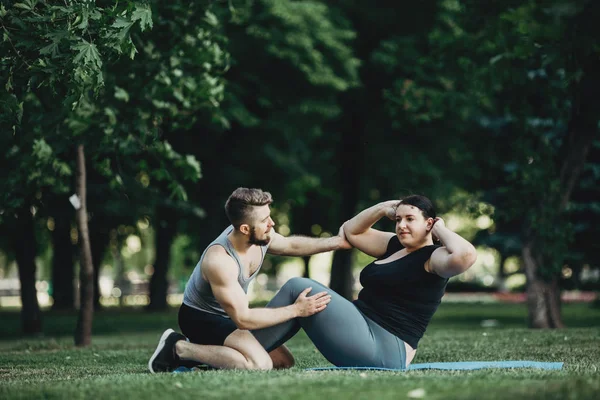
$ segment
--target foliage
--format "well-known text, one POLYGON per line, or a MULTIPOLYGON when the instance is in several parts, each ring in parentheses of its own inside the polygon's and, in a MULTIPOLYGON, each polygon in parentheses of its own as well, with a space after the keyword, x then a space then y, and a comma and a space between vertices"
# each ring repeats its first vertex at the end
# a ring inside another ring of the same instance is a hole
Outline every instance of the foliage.
POLYGON ((228 35, 232 57, 232 68, 227 76, 230 92, 224 106, 234 129, 243 129, 254 137, 257 160, 266 159, 276 175, 272 187, 283 185, 277 192, 285 198, 293 198, 303 204, 307 191, 319 189, 321 185, 320 175, 324 173, 330 153, 318 151, 316 146, 320 138, 333 133, 326 130, 326 123, 339 116, 341 112, 336 96, 357 84, 359 61, 352 52, 351 43, 355 35, 343 22, 338 20, 326 4, 315 1, 304 2, 261 0, 246 2, 246 8, 239 9, 228 27, 228 35))
POLYGON ((3 167, 14 172, 9 180, 3 180, 3 209, 10 210, 30 201, 37 192, 38 199, 42 190, 49 188, 64 193, 69 189, 68 179, 72 174, 73 166, 68 161, 72 152, 72 140, 81 140, 82 130, 66 130, 63 121, 70 117, 84 115, 88 112, 93 96, 98 94, 104 84, 103 66, 123 53, 134 55, 135 47, 131 41, 129 31, 134 24, 144 30, 151 27, 151 14, 147 5, 135 2, 114 3, 111 7, 101 7, 90 1, 73 1, 57 4, 44 1, 28 0, 11 6, 0 5, 0 19, 4 39, 1 44, 1 80, 4 87, 0 100, 6 107, 2 115, 2 129, 3 167))
POLYGON ((8 91, 1 100, 12 107, 3 117, 3 126, 10 125, 14 135, 3 135, 6 167, 20 172, 4 182, 4 207, 15 208, 28 197, 47 189, 57 193, 67 193, 73 168, 72 140, 83 141, 91 148, 93 167, 106 182, 97 193, 105 193, 106 186, 143 201, 143 193, 154 187, 156 194, 167 191, 169 198, 186 201, 187 197, 180 180, 197 180, 200 176, 200 164, 193 156, 179 154, 168 142, 168 134, 192 124, 203 109, 214 119, 221 118, 216 111, 223 96, 223 83, 218 74, 227 67, 227 55, 219 44, 219 22, 202 1, 192 6, 176 2, 155 2, 147 3, 125 2, 102 6, 90 1, 75 1, 62 5, 40 2, 17 3, 11 8, 2 8, 2 25, 4 32, 2 67, 3 83, 8 91), (153 23, 152 14, 159 17, 153 23))
MULTIPOLYGON (((215 8, 215 14, 223 22, 231 66, 223 77, 227 83, 225 96, 221 109, 230 125, 218 130, 205 124, 197 124, 193 129, 203 134, 178 137, 173 143, 174 149, 190 149, 203 165, 203 179, 191 190, 195 194, 191 197, 207 211, 207 218, 202 223, 202 229, 190 222, 189 233, 195 237, 196 249, 206 245, 227 223, 223 211, 224 201, 236 186, 259 187, 272 192, 275 200, 274 207, 282 213, 299 208, 290 206, 309 204, 310 193, 316 191, 332 198, 336 196, 334 189, 322 183, 335 171, 333 159, 334 150, 327 139, 332 137, 339 138, 339 133, 329 129, 328 124, 343 112, 336 96, 357 84, 358 59, 352 53, 353 32, 327 5, 317 1, 280 1, 258 0, 230 2, 231 7, 215 8)), ((312 213, 313 224, 320 222, 319 215, 312 213)))
POLYGON ((598 48, 594 43, 589 17, 583 13, 588 1, 569 2, 557 0, 542 6, 533 1, 519 3, 458 1, 443 1, 434 26, 425 44, 404 38, 384 42, 376 58, 391 71, 403 70, 399 78, 386 93, 387 106, 395 124, 435 141, 436 145, 426 160, 435 159, 443 177, 450 177, 454 183, 465 188, 494 206, 497 233, 511 240, 516 235, 521 242, 529 235, 536 234, 536 245, 545 260, 541 273, 546 277, 554 276, 562 268, 564 257, 572 243, 573 228, 561 203, 565 190, 560 178, 570 127, 576 117, 574 111, 578 87, 587 59, 598 56, 598 48))
MULTIPOLYGON (((562 203, 566 188, 561 175, 565 160, 569 137, 580 123, 579 119, 588 117, 577 115, 582 75, 595 73, 587 68, 588 60, 598 56, 598 47, 594 45, 590 16, 594 14, 587 1, 572 2, 554 1, 541 8, 534 2, 525 2, 516 7, 504 7, 497 4, 491 8, 499 15, 495 18, 464 24, 472 37, 481 38, 473 46, 480 49, 481 57, 489 57, 488 65, 479 77, 489 92, 494 94, 489 111, 484 111, 480 122, 500 121, 500 128, 496 129, 494 145, 500 141, 510 145, 507 152, 498 152, 497 146, 495 159, 500 161, 501 170, 493 175, 501 175, 500 186, 491 189, 497 205, 497 218, 506 221, 520 221, 522 238, 535 235, 537 249, 545 261, 540 274, 547 278, 554 276, 562 267, 573 236, 573 227, 568 220, 565 207, 562 203)), ((473 12, 486 15, 487 8, 468 3, 473 12)), ((584 131, 574 135, 587 135, 584 131)))

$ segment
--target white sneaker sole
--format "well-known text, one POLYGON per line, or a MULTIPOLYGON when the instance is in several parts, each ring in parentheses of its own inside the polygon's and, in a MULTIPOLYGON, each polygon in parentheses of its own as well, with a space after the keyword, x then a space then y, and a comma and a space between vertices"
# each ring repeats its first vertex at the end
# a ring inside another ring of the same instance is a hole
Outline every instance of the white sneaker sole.
POLYGON ((172 333, 174 333, 174 329, 167 329, 162 335, 160 339, 157 347, 155 351, 150 359, 148 363, 148 368, 151 373, 157 373, 153 369, 152 365, 154 361, 162 349, 164 348, 167 337, 172 333))

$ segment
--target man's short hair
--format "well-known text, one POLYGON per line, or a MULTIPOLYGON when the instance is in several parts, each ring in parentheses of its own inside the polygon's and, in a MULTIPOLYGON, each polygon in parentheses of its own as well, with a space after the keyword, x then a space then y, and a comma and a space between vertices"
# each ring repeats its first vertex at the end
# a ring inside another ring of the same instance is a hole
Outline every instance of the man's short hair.
POLYGON ((272 197, 269 192, 265 192, 260 189, 252 188, 245 188, 242 187, 235 189, 226 202, 225 207, 226 214, 230 222, 237 230, 242 224, 250 222, 254 207, 268 205, 272 203, 272 197))

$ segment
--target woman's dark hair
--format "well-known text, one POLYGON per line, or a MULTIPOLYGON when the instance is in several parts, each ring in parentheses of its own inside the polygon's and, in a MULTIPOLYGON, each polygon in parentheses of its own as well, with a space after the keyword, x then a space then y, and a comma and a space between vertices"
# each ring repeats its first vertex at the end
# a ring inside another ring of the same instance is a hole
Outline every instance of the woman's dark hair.
POLYGON ((436 214, 434 206, 430 199, 424 196, 420 195, 411 195, 404 198, 400 199, 400 204, 405 204, 410 205, 416 207, 420 209, 425 219, 430 218, 436 218, 436 214))

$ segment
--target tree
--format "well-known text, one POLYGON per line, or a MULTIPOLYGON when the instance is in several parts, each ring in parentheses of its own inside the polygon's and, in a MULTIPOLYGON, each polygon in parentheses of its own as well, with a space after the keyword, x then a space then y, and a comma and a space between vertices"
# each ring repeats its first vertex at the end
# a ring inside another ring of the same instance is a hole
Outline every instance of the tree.
MULTIPOLYGON (((93 270, 87 227, 85 196, 85 160, 82 130, 66 130, 60 121, 66 119, 77 120, 89 110, 93 93, 97 93, 103 84, 101 53, 108 58, 119 55, 125 49, 133 56, 134 47, 127 31, 137 20, 145 30, 151 23, 149 8, 129 1, 112 8, 101 8, 89 1, 75 2, 56 5, 28 0, 5 8, 4 3, 0 4, 0 15, 4 38, 2 45, 2 79, 7 91, 0 100, 8 105, 9 112, 3 115, 3 127, 13 132, 13 137, 7 140, 11 144, 8 158, 23 167, 31 165, 36 170, 45 165, 58 172, 61 189, 68 187, 60 178, 71 175, 68 165, 64 160, 57 159, 45 138, 55 139, 49 143, 65 148, 73 141, 77 143, 78 190, 82 204, 78 218, 82 249, 82 284, 83 292, 80 317, 75 338, 76 345, 90 345, 92 314, 91 304, 93 289, 89 272, 93 270), (41 108, 41 115, 29 114, 29 108, 41 108), (33 156, 27 156, 32 142, 33 156), (56 103, 55 99, 63 97, 65 101, 56 103), (128 25, 127 29, 122 29, 125 21, 128 25)), ((18 185, 19 175, 4 182, 9 188, 3 207, 5 211, 28 206, 27 199, 54 179, 53 173, 43 172, 25 177, 28 186, 18 185), (10 190, 20 186, 21 192, 10 190)), ((31 268, 21 264, 19 269, 27 272, 22 291, 28 294, 32 289, 31 268)), ((18 171, 32 171, 26 168, 18 171)))
POLYGON ((534 2, 526 2, 515 8, 501 8, 496 25, 487 21, 484 30, 489 36, 502 34, 502 40, 488 47, 487 54, 494 52, 492 66, 487 70, 489 82, 501 88, 494 99, 497 109, 506 110, 508 119, 504 131, 513 143, 512 152, 504 164, 506 186, 497 189, 503 202, 498 208, 500 217, 522 220, 522 255, 526 273, 530 326, 538 328, 554 328, 563 326, 560 311, 560 292, 558 281, 572 237, 571 225, 566 218, 571 196, 581 174, 594 139, 598 133, 598 116, 600 111, 592 95, 600 86, 599 53, 593 44, 595 39, 593 23, 600 10, 595 3, 586 1, 576 2, 555 1, 542 8, 534 2))
MULTIPOLYGON (((68 94, 67 103, 51 108, 51 101, 47 101, 48 108, 41 113, 44 124, 51 131, 72 134, 65 139, 57 135, 50 140, 47 131, 36 133, 47 150, 46 164, 63 166, 65 178, 71 175, 69 167, 74 161, 61 159, 61 149, 66 154, 73 136, 93 151, 87 159, 92 168, 95 187, 105 200, 106 193, 117 194, 109 199, 122 205, 105 204, 93 210, 92 235, 106 243, 109 237, 98 237, 106 226, 98 221, 102 220, 103 210, 128 210, 126 216, 150 215, 157 206, 178 207, 180 201, 186 202, 186 193, 179 179, 197 180, 200 176, 200 166, 193 156, 184 156, 174 151, 167 141, 177 130, 196 121, 199 109, 210 119, 218 119, 217 110, 223 89, 218 70, 226 66, 227 56, 220 48, 212 32, 218 30, 218 22, 208 10, 207 2, 194 4, 152 2, 148 4, 127 2, 104 9, 88 1, 55 8, 44 3, 36 11, 42 18, 27 21, 44 22, 27 37, 24 24, 19 25, 21 35, 12 42, 35 53, 44 43, 40 64, 53 67, 37 73, 42 83, 52 83, 55 91, 37 91, 31 94, 37 99, 44 97, 52 101, 55 95, 68 94), (156 11, 158 28, 150 34, 140 32, 152 27, 152 10, 156 11), (73 60, 65 50, 80 50, 73 60), (76 74, 63 76, 57 72, 72 71, 76 74), (132 60, 137 53, 136 61, 127 60, 120 54, 127 54, 132 60), (56 120, 50 122, 49 115, 57 116, 56 120), (80 34, 87 39, 79 43, 80 34), (132 207, 133 199, 140 201, 132 207), (130 97, 136 100, 128 105, 130 97), (47 22, 57 22, 52 27, 47 22), (203 17, 204 23, 196 23, 203 17)), ((15 110, 9 122, 16 126, 20 116, 18 104, 19 92, 7 97, 15 110)), ((8 17, 11 23, 20 21, 22 16, 9 10, 8 17)), ((92 246, 94 253, 101 254, 105 246, 92 246)), ((28 78, 27 74, 21 74, 18 89, 28 78)), ((15 53, 12 61, 18 62, 20 54, 15 53)), ((2 73, 12 71, 8 63, 2 73)), ((195 207, 181 207, 196 212, 195 207)), ((115 221, 115 215, 111 215, 108 221, 115 221)), ((161 279, 161 273, 152 279, 161 279)))
POLYGON ((172 143, 175 149, 192 149, 203 166, 203 179, 189 191, 191 197, 207 212, 201 226, 190 223, 189 232, 197 243, 196 248, 204 248, 227 223, 223 209, 224 201, 236 186, 259 187, 272 192, 275 200, 273 208, 277 210, 290 210, 294 214, 286 223, 292 232, 309 234, 312 224, 319 223, 331 232, 340 221, 326 209, 335 192, 323 184, 324 176, 333 175, 333 153, 330 147, 324 148, 328 136, 337 134, 328 129, 327 122, 336 118, 341 112, 336 95, 355 85, 358 62, 351 52, 352 32, 341 22, 327 5, 316 1, 287 1, 260 0, 235 3, 233 11, 228 8, 215 9, 218 19, 223 21, 231 67, 224 76, 227 83, 222 109, 229 125, 223 128, 198 124, 195 129, 206 134, 191 136, 180 136, 172 143), (324 209, 318 216, 312 211, 315 207, 324 209), (301 218, 310 225, 304 227, 298 222, 301 218), (301 215, 302 209, 311 213, 301 215))
MULTIPOLYGON (((561 327, 558 279, 572 237, 566 216, 570 198, 598 130, 598 109, 590 94, 598 85, 598 52, 594 45, 593 17, 597 17, 598 7, 589 1, 569 2, 556 0, 543 6, 533 1, 515 3, 505 2, 443 2, 440 24, 430 37, 435 60, 426 60, 421 63, 432 68, 430 76, 440 81, 437 87, 422 87, 428 80, 422 76, 409 85, 398 85, 390 94, 398 111, 414 108, 415 103, 430 109, 420 117, 430 126, 437 121, 443 121, 454 133, 456 128, 464 140, 463 151, 471 166, 464 169, 466 179, 454 180, 464 187, 483 194, 483 198, 492 203, 500 226, 514 228, 516 223, 522 244, 521 249, 527 277, 530 323, 534 327, 561 327)), ((449 156, 454 156, 460 147, 448 142, 449 156)))

